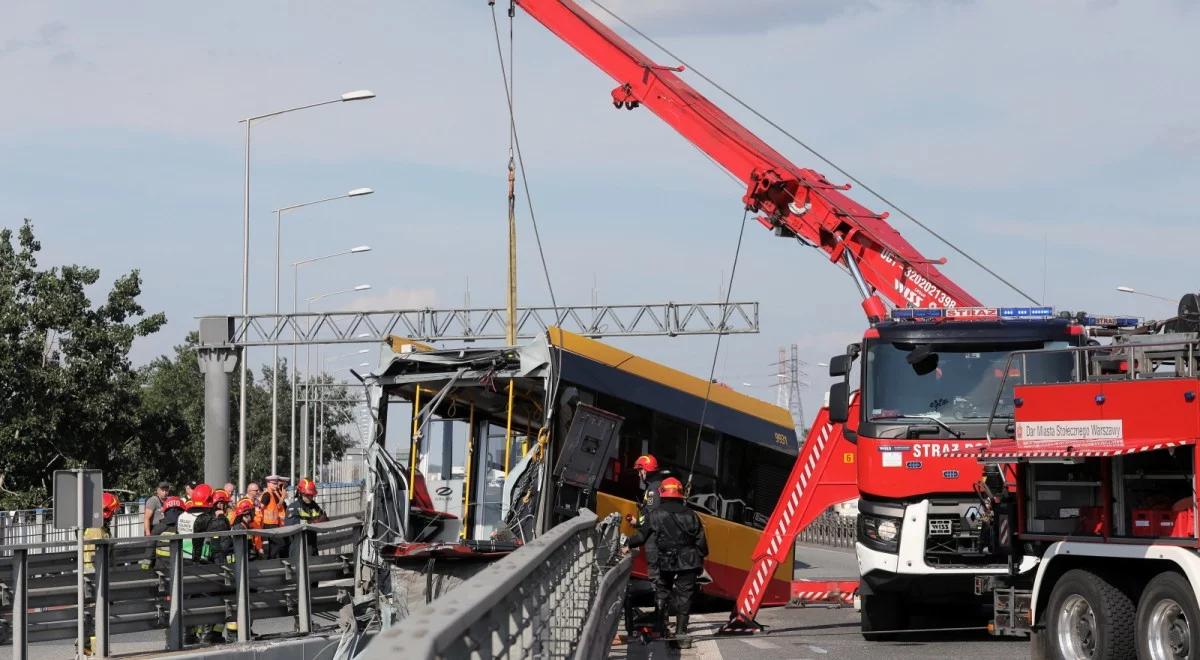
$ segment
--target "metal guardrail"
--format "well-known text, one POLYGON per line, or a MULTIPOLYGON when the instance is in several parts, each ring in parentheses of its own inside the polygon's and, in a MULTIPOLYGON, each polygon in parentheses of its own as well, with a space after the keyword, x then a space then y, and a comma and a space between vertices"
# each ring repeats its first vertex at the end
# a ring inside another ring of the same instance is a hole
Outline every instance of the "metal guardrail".
POLYGON ((0 614, 0 643, 12 638, 14 659, 26 659, 30 641, 76 638, 79 617, 82 613, 95 641, 92 651, 97 658, 110 654, 110 634, 166 628, 168 649, 184 649, 186 629, 236 622, 238 642, 249 640, 253 618, 294 615, 301 635, 312 631, 312 614, 337 610, 352 597, 350 586, 331 582, 353 576, 353 557, 346 554, 309 555, 310 534, 315 534, 317 549, 326 552, 355 547, 362 522, 349 518, 335 521, 274 529, 147 537, 98 539, 87 541, 95 549, 91 567, 85 569, 83 578, 87 605, 81 614, 75 606, 79 577, 76 552, 49 552, 57 543, 7 546, 11 556, 0 559, 0 602, 9 607, 0 614), (235 562, 226 564, 184 562, 181 544, 186 539, 232 538, 235 562), (247 561, 249 537, 259 535, 274 539, 290 538, 297 551, 282 559, 247 561), (169 543, 170 556, 158 559, 161 565, 151 570, 142 565, 160 543, 169 543))
POLYGON ((846 548, 854 548, 856 540, 856 517, 842 515, 830 509, 819 516, 796 537, 800 543, 846 548))
POLYGON ((614 552, 616 545, 609 536, 616 534, 617 525, 607 524, 598 533, 595 514, 584 509, 577 517, 559 525, 469 579, 375 638, 362 657, 366 660, 400 657, 412 659, 563 658, 604 658, 617 625, 632 561, 614 552))

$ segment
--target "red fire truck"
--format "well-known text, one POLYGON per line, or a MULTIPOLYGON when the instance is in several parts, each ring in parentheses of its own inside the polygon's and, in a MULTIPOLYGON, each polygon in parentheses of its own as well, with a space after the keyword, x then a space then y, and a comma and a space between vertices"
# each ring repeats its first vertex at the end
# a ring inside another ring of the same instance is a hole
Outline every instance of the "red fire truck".
MULTIPOLYGON (((775 234, 821 253, 856 283, 869 324, 862 342, 832 362, 831 375, 848 378, 854 357, 862 355, 861 395, 851 418, 848 380, 834 388, 830 410, 821 412, 784 488, 784 493, 754 551, 752 569, 738 597, 728 630, 750 630, 772 575, 790 553, 795 534, 834 503, 860 497, 858 557, 862 571, 861 598, 863 629, 869 637, 905 626, 904 611, 921 605, 975 601, 974 577, 1003 575, 1007 570, 1007 551, 978 520, 978 500, 972 488, 985 473, 973 456, 955 455, 990 436, 987 410, 1002 380, 996 374, 1011 351, 1075 346, 1085 338, 1082 324, 1052 316, 1047 307, 987 308, 934 266, 946 260, 926 258, 887 221, 888 213, 872 211, 844 194, 851 186, 834 183, 818 172, 796 165, 688 84, 683 77, 684 67, 658 64, 572 0, 509 0, 510 17, 518 6, 618 83, 605 100, 621 110, 648 109, 745 186, 741 204, 775 234)), ((993 470, 992 483, 1000 489, 1004 480, 993 470)))
POLYGON ((1196 514, 1197 472, 1196 442, 1200 439, 1200 324, 1181 316, 1164 325, 1143 326, 1108 343, 1015 352, 1005 360, 1001 393, 988 415, 989 438, 982 447, 955 453, 1011 475, 1011 489, 989 489, 980 484, 979 520, 1008 535, 1009 570, 1005 575, 977 579, 976 591, 993 594, 995 634, 1032 634, 1035 658, 1194 658, 1200 655, 1200 538, 1196 514))

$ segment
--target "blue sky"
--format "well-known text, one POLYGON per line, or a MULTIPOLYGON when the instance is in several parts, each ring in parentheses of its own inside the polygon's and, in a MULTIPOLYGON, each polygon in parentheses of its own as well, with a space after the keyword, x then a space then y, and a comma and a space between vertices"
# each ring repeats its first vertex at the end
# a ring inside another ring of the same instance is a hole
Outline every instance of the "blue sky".
MULTIPOLYGON (((483 0, 432 3, 207 3, 202 9, 161 3, 27 3, 8 8, 0 33, 0 78, 8 91, 0 115, 0 225, 34 219, 47 264, 80 263, 101 267, 105 282, 131 268, 142 269, 147 309, 168 313, 168 328, 135 347, 137 362, 165 352, 195 326, 195 315, 237 312, 240 292, 242 117, 329 98, 352 89, 372 88, 379 98, 289 115, 255 125, 251 288, 253 310, 272 309, 273 208, 369 186, 378 194, 299 211, 286 219, 283 257, 289 261, 366 243, 374 252, 312 267, 301 296, 370 282, 370 295, 330 300, 329 308, 461 304, 468 280, 475 305, 503 301, 506 116, 488 8, 483 0)), ((608 4, 729 88, 1024 288, 1063 308, 1156 316, 1172 307, 1113 292, 1119 283, 1171 297, 1195 288, 1200 161, 1200 13, 1179 0, 1034 2, 765 0, 610 0, 608 4)), ((519 11, 516 28, 518 120, 549 265, 560 302, 587 303, 595 283, 601 303, 714 300, 729 272, 740 213, 740 188, 647 111, 615 112, 607 101, 613 82, 519 11)), ((777 347, 798 342, 803 359, 816 364, 860 335, 864 325, 852 283, 823 259, 753 225, 748 228, 733 297, 762 302, 763 334, 727 339, 718 376, 767 399, 777 347)), ((707 372, 713 337, 615 342, 694 373, 707 372)), ((522 303, 548 303, 524 203, 520 229, 522 303)), ((970 265, 952 258, 945 271, 977 297, 998 305, 1021 301, 970 265)), ((821 169, 814 159, 713 92, 712 98, 799 164, 821 169)), ((899 219, 896 227, 931 257, 951 254, 918 229, 899 219)), ((815 369, 805 405, 814 406, 828 381, 815 369)), ((861 191, 850 191, 870 208, 884 208, 861 191)))

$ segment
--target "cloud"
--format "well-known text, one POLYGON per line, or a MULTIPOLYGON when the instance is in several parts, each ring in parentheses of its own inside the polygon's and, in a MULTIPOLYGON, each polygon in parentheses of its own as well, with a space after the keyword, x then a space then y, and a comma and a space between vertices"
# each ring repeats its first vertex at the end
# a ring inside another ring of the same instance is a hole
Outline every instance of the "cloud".
MULTIPOLYGON (((608 0, 602 4, 643 31, 648 31, 653 35, 763 33, 793 24, 818 25, 843 16, 876 9, 876 4, 868 0, 741 0, 737 2, 699 2, 695 0, 608 0)), ((607 16, 604 11, 597 8, 596 15, 607 16)), ((584 2, 585 9, 592 9, 584 2)))
POLYGON ((436 307, 438 298, 437 292, 431 288, 407 288, 397 287, 378 293, 356 296, 348 309, 359 311, 412 309, 436 307))

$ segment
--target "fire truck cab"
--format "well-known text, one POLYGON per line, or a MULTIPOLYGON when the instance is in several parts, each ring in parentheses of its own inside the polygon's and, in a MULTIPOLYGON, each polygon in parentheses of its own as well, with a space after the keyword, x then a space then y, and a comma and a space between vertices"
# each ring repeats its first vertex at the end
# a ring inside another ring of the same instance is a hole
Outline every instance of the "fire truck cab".
MULTIPOLYGON (((856 548, 861 580, 859 591, 863 633, 870 640, 907 627, 907 613, 918 607, 987 607, 988 601, 973 590, 975 577, 1006 574, 1009 567, 1007 536, 984 518, 975 487, 983 478, 994 491, 1004 491, 1004 476, 995 466, 985 469, 970 452, 992 435, 1003 435, 1009 420, 994 418, 994 406, 1011 412, 1013 377, 1018 373, 1027 382, 1058 382, 1071 378, 1071 362, 1060 359, 1029 360, 1025 365, 1009 365, 1009 357, 1014 351, 1071 348, 1085 341, 1084 327, 1074 319, 1055 316, 1051 308, 897 309, 888 320, 874 324, 848 353, 861 356, 858 419, 848 420, 849 438, 857 444, 857 478, 860 494, 856 548)), ((831 410, 835 415, 849 388, 847 367, 838 369, 848 380, 831 388, 831 410)), ((1033 557, 1019 563, 1019 570, 1031 570, 1035 563, 1033 557)), ((832 360, 834 366, 846 367, 848 358, 832 360)))
POLYGON ((1120 337, 1109 344, 1014 353, 1007 362, 1017 372, 1026 361, 1058 360, 1070 365, 1070 377, 1059 382, 1027 382, 1021 374, 1005 379, 1014 396, 1009 414, 998 402, 989 418, 990 429, 1008 425, 1007 433, 993 433, 983 448, 961 453, 1013 474, 1012 490, 987 494, 984 519, 1007 520, 1011 536, 1009 570, 1004 576, 977 579, 975 590, 994 594, 994 634, 1032 634, 1035 658, 1193 658, 1200 655, 1200 531, 1196 515, 1197 469, 1196 443, 1200 436, 1200 335, 1193 333, 1120 337), (1021 570, 1032 559, 1037 570, 1021 570))

